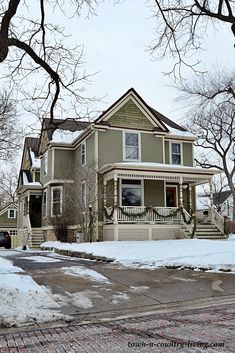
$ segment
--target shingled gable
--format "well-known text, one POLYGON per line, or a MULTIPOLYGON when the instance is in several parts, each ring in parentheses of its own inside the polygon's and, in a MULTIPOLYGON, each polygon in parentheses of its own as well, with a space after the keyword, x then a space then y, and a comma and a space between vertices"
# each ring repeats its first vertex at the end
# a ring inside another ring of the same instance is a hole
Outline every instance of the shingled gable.
POLYGON ((165 133, 169 132, 168 128, 166 127, 164 123, 154 111, 147 104, 140 95, 136 92, 134 88, 130 88, 128 91, 115 102, 95 120, 94 123, 97 124, 105 126, 106 125, 111 125, 113 124, 109 124, 108 120, 112 118, 113 115, 125 105, 128 101, 129 100, 133 100, 133 101, 142 112, 149 121, 153 127, 153 129, 152 130, 165 133))

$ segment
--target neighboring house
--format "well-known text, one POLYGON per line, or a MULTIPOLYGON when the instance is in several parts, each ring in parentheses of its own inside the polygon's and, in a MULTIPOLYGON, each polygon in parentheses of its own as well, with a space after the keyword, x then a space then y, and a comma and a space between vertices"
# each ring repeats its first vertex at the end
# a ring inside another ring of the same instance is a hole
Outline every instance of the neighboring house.
POLYGON ((0 211, 0 231, 8 231, 12 238, 12 246, 17 246, 17 241, 13 240, 17 238, 17 222, 18 212, 16 204, 12 202, 7 205, 2 209, 0 211))
MULTIPOLYGON (((185 236, 192 232, 193 226, 190 215, 195 209, 195 185, 209 183, 218 171, 194 167, 193 143, 197 138, 185 129, 150 107, 138 94, 134 89, 130 89, 105 111, 93 123, 70 119, 63 120, 55 119, 52 126, 47 118, 43 122, 40 138, 26 138, 23 155, 18 188, 19 208, 19 232, 31 242, 40 231, 43 239, 48 240, 55 238, 52 222, 56 215, 65 213, 69 223, 70 239, 74 239, 76 233, 82 229, 82 222, 88 222, 92 211, 95 216, 95 240, 149 240, 175 238, 185 236)), ((216 220, 213 234, 221 234, 223 221, 212 207, 213 220, 216 220)))
MULTIPOLYGON (((233 220, 233 202, 232 191, 230 190, 225 190, 227 191, 222 191, 217 193, 213 193, 213 203, 216 207, 218 212, 224 216, 226 216, 233 220)), ((199 194, 198 198, 200 202, 199 204, 201 209, 205 208, 210 202, 209 200, 210 196, 211 195, 205 194, 199 194)))

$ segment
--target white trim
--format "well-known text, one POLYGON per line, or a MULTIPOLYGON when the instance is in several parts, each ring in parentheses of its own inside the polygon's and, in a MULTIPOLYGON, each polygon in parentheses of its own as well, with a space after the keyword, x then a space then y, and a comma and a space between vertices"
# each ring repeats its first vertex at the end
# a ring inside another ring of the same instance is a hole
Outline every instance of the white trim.
POLYGON ((63 187, 61 186, 52 186, 51 189, 51 201, 50 199, 51 203, 51 217, 56 216, 53 213, 53 190, 56 189, 60 189, 60 214, 62 213, 62 209, 63 197, 63 187))
POLYGON ((82 180, 81 185, 81 194, 82 208, 85 209, 86 209, 87 203, 87 189, 86 180, 82 180), (83 193, 83 184, 84 186, 84 196, 83 193))
POLYGON ((46 187, 52 184, 66 184, 64 183, 69 184, 67 183, 71 184, 74 183, 74 180, 72 179, 54 179, 47 182, 48 183, 43 184, 43 187, 46 187))
POLYGON ((122 132, 122 136, 123 154, 123 161, 132 162, 141 162, 141 133, 139 131, 135 130, 129 131, 123 130, 122 132), (125 138, 126 134, 133 134, 138 135, 138 159, 127 159, 126 156, 126 149, 125 138))
MULTIPOLYGON (((165 199, 166 197, 166 191, 167 187, 172 187, 176 189, 176 205, 171 207, 178 207, 178 184, 169 184, 165 183, 165 199)), ((167 201, 166 199, 165 207, 169 207, 171 206, 167 206, 167 201)))
POLYGON ((164 188, 164 207, 166 207, 166 180, 164 180, 163 182, 164 186, 163 184, 164 188))
POLYGON ((52 168, 51 171, 51 175, 52 179, 54 179, 55 167, 55 150, 54 148, 50 149, 52 150, 52 154, 51 167, 52 168))
POLYGON ((82 167, 86 165, 87 159, 87 151, 86 138, 81 144, 80 148, 80 152, 81 164, 82 167), (83 155, 84 157, 84 163, 83 160, 83 155), (84 146, 84 151, 83 149, 84 146))
POLYGON ((44 165, 43 172, 43 177, 49 176, 48 175, 48 165, 49 167, 48 158, 48 150, 46 150, 43 157, 44 162, 43 165, 44 165))
POLYGON ((43 190, 42 199, 42 217, 43 219, 47 218, 48 210, 47 211, 48 205, 48 189, 44 189, 46 190, 43 190), (44 193, 46 196, 45 211, 45 215, 43 214, 44 204, 44 193))
POLYGON ((9 208, 8 211, 8 219, 16 219, 16 209, 14 208, 9 208), (13 211, 14 213, 13 217, 10 217, 10 211, 13 211))
POLYGON ((175 165, 183 165, 183 143, 181 141, 177 141, 173 140, 169 142, 169 158, 170 164, 175 165), (172 144, 176 144, 180 145, 180 159, 181 163, 179 164, 173 164, 172 161, 172 144))

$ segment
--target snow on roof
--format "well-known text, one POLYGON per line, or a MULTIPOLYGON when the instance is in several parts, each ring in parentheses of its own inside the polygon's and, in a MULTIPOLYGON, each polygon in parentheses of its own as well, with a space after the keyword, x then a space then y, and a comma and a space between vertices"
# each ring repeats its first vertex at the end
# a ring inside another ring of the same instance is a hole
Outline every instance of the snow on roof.
POLYGON ((182 131, 178 129, 170 127, 170 126, 165 123, 165 124, 169 130, 169 133, 176 136, 183 137, 197 138, 198 137, 194 135, 194 134, 189 131, 182 131))
POLYGON ((34 153, 32 149, 30 148, 29 150, 32 163, 32 167, 37 168, 41 169, 40 168, 40 166, 41 162, 40 159, 36 158, 34 153))
POLYGON ((84 130, 72 131, 60 129, 56 129, 53 133, 52 138, 50 141, 50 142, 61 143, 71 144, 75 139, 79 137, 84 130))
POLYGON ((23 171, 22 175, 23 179, 23 186, 41 186, 40 182, 29 182, 26 172, 23 171))
MULTIPOLYGON (((131 167, 150 168, 158 168, 167 169, 171 168, 180 169, 190 169, 198 171, 204 171, 213 172, 217 171, 216 169, 209 169, 203 168, 196 166, 197 167, 186 166, 175 164, 158 163, 152 162, 122 162, 118 163, 114 163, 113 165, 117 167, 131 167)), ((220 173, 219 170, 218 170, 218 173, 220 173)))

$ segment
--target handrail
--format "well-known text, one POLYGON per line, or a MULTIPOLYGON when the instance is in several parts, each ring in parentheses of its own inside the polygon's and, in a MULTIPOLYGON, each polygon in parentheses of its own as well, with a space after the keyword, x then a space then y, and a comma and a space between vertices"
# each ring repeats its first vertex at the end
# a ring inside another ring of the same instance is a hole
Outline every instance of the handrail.
POLYGON ((224 229, 224 217, 220 214, 219 214, 215 208, 216 207, 211 207, 211 220, 213 224, 217 227, 222 234, 224 234, 225 230, 224 229))
POLYGON ((182 207, 182 211, 184 215, 184 218, 183 216, 181 217, 182 219, 183 224, 188 232, 189 232, 191 238, 193 238, 195 235, 196 227, 196 220, 194 216, 192 220, 192 216, 183 208, 182 207))

